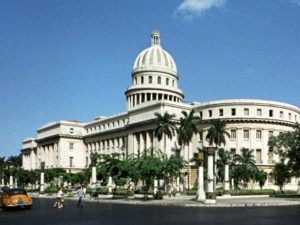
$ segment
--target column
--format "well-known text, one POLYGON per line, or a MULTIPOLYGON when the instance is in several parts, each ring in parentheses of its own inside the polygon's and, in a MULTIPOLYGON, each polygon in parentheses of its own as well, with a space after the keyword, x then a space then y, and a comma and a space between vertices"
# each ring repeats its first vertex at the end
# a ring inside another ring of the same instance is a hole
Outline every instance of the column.
POLYGON ((216 203, 216 197, 214 193, 214 186, 213 182, 214 178, 214 160, 215 148, 211 147, 209 147, 208 150, 208 178, 207 182, 208 182, 207 186, 206 203, 216 203))
POLYGON ((206 199, 204 188, 204 179, 203 164, 201 161, 198 169, 198 184, 197 197, 197 201, 203 201, 203 203, 206 199))
POLYGON ((230 197, 230 190, 229 175, 229 166, 227 162, 225 165, 224 183, 224 187, 223 185, 224 190, 224 194, 227 196, 229 195, 230 197))
POLYGON ((97 178, 96 177, 96 168, 94 165, 92 168, 92 186, 94 190, 96 187, 97 178))

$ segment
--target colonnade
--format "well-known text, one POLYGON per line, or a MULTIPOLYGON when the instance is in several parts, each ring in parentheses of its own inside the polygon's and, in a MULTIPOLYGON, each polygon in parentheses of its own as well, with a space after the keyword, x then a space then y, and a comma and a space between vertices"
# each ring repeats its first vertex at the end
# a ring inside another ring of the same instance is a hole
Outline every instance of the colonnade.
POLYGON ((182 102, 182 98, 175 95, 173 95, 162 93, 157 93, 147 92, 145 93, 138 93, 127 96, 127 107, 128 109, 132 109, 133 107, 142 103, 145 102, 153 101, 158 100, 166 100, 174 102, 182 102))

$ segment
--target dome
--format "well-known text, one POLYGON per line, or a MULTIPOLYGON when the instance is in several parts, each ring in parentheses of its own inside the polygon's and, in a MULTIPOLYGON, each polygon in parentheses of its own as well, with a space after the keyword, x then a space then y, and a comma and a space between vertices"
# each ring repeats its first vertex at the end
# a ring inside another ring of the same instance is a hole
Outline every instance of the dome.
POLYGON ((151 35, 151 46, 148 48, 142 51, 137 57, 134 64, 133 69, 134 72, 139 71, 151 70, 158 71, 168 72, 174 74, 174 72, 177 76, 177 70, 176 65, 171 55, 161 47, 160 42, 160 34, 158 31, 154 31, 151 35))

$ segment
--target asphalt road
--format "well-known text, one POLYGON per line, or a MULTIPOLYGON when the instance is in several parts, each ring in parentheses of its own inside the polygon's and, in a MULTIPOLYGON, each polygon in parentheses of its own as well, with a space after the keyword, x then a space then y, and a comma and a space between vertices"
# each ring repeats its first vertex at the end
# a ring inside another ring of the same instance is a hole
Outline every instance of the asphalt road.
POLYGON ((81 225, 96 225, 100 224, 107 225, 195 225, 213 225, 218 224, 227 225, 281 225, 285 224, 290 225, 299 225, 300 217, 300 206, 255 207, 232 207, 228 208, 220 207, 215 208, 166 206, 142 205, 132 205, 105 203, 84 202, 84 208, 76 208, 76 202, 71 200, 66 200, 66 208, 62 209, 53 209, 53 199, 34 199, 34 205, 31 210, 12 210, 0 213, 0 225, 81 225))

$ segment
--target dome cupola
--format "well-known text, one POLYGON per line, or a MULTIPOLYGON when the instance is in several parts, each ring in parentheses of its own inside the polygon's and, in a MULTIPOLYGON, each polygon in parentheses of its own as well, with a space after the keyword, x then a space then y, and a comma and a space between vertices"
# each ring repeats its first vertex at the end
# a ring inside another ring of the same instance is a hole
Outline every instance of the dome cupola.
POLYGON ((127 110, 133 110, 138 107, 142 107, 148 104, 153 104, 153 102, 166 101, 179 103, 183 101, 184 96, 182 92, 178 87, 178 77, 176 65, 171 55, 161 47, 160 33, 157 30, 151 33, 151 42, 150 47, 147 48, 140 53, 135 60, 132 73, 132 84, 125 92, 127 103, 127 110))
POLYGON ((161 47, 160 34, 158 31, 154 31, 151 35, 151 43, 150 47, 142 51, 137 57, 134 64, 133 68, 133 72, 151 70, 160 70, 171 73, 175 75, 177 75, 177 69, 174 60, 170 54, 161 47))

